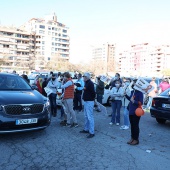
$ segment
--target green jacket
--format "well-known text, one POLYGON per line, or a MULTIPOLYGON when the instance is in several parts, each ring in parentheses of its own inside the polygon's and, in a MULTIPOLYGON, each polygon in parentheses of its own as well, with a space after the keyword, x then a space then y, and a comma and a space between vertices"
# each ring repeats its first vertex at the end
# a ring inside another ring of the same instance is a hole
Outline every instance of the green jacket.
POLYGON ((103 82, 100 80, 99 80, 97 85, 96 88, 96 94, 99 94, 104 95, 104 82, 103 82))

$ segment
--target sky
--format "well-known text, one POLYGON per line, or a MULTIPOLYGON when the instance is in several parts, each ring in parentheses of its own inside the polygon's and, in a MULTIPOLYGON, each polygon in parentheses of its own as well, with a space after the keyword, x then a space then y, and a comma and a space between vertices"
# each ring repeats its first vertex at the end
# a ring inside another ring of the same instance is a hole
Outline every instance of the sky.
POLYGON ((170 1, 168 0, 97 0, 6 0, 0 1, 0 25, 11 26, 9 25, 19 26, 26 22, 32 18, 42 18, 46 15, 56 13, 58 22, 65 24, 70 29, 70 61, 74 63, 81 62, 86 62, 90 60, 92 48, 105 43, 116 43, 120 50, 124 50, 131 44, 139 44, 144 42, 161 43, 170 44, 170 1))

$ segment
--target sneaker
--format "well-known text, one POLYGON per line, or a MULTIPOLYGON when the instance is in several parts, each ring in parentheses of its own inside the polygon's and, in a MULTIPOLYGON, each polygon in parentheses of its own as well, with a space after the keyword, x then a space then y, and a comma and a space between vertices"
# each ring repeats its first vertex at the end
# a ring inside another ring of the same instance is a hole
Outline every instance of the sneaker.
POLYGON ((94 134, 90 134, 86 137, 89 138, 91 138, 95 136, 94 134))
POLYGON ((129 126, 124 126, 123 130, 125 130, 129 129, 129 126))
POLYGON ((89 131, 83 130, 81 130, 80 133, 89 133, 89 131))
POLYGON ((122 125, 120 128, 121 130, 124 129, 125 125, 122 125))
POLYGON ((116 123, 116 126, 119 126, 119 123, 116 123))
POLYGON ((66 126, 69 127, 72 125, 70 123, 66 123, 66 126))
POLYGON ((108 124, 113 125, 113 123, 111 122, 108 124))
POLYGON ((74 124, 71 124, 70 128, 74 127, 78 127, 78 124, 76 123, 72 123, 74 124))

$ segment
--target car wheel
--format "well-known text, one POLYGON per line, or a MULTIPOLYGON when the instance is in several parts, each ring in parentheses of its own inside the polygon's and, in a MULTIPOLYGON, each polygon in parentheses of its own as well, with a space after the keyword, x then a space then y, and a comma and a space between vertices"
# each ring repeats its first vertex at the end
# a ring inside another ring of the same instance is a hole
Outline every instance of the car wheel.
POLYGON ((110 98, 111 98, 110 96, 107 100, 107 105, 110 106, 111 106, 111 102, 110 98))
POLYGON ((165 119, 157 118, 156 117, 156 121, 161 124, 165 124, 166 120, 165 119))

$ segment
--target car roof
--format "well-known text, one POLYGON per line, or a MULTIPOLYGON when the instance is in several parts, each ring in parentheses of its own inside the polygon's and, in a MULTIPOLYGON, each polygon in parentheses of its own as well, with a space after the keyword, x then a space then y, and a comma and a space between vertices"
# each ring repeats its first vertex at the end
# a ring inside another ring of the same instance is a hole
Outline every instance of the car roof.
POLYGON ((6 73, 0 73, 0 75, 6 76, 10 75, 11 76, 20 76, 18 74, 6 73))

